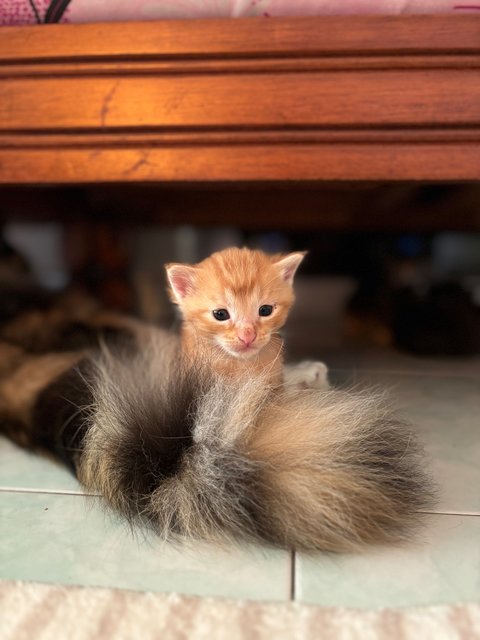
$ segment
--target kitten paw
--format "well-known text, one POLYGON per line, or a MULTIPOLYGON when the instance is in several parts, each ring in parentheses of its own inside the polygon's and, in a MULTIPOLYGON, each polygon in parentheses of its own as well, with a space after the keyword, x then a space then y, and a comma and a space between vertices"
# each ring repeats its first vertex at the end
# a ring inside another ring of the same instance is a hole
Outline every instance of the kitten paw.
POLYGON ((324 363, 317 361, 305 361, 295 365, 285 367, 284 374, 285 383, 290 386, 297 386, 303 388, 308 388, 325 389, 329 388, 328 373, 328 368, 324 363))

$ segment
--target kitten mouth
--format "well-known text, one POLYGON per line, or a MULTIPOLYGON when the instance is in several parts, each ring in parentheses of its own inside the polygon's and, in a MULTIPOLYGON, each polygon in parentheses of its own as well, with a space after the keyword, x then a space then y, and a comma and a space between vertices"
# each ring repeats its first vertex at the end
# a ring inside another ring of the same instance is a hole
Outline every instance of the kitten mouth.
POLYGON ((228 354, 233 356, 237 358, 244 358, 246 359, 256 354, 262 347, 256 344, 246 345, 244 344, 240 345, 236 344, 228 347, 222 344, 224 349, 228 354))

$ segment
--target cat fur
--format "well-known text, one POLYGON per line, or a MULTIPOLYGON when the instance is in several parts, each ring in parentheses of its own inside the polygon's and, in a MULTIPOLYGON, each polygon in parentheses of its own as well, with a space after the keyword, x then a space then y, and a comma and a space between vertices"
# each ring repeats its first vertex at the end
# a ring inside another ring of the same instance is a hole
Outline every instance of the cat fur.
POLYGON ((146 326, 138 329, 135 341, 126 346, 103 346, 84 354, 72 353, 25 356, 13 374, 14 383, 0 385, 3 425, 13 429, 20 444, 47 451, 71 467, 88 492, 100 493, 111 507, 134 523, 147 525, 164 539, 249 539, 284 548, 309 550, 352 551, 368 543, 396 542, 406 539, 431 501, 431 491, 420 448, 410 428, 403 424, 389 408, 383 396, 370 393, 271 386, 260 374, 227 380, 199 362, 195 368, 184 360, 176 338, 161 330, 146 326))
POLYGON ((133 524, 146 525, 164 539, 253 540, 275 546, 307 550, 352 551, 368 543, 388 543, 406 540, 432 502, 432 491, 422 451, 411 428, 397 417, 382 394, 341 390, 299 388, 280 383, 269 368, 238 369, 231 377, 211 366, 210 354, 197 347, 195 357, 186 356, 180 339, 173 334, 74 299, 49 300, 37 309, 23 289, 14 312, 0 322, 0 431, 21 446, 50 455, 71 468, 88 492, 101 494, 107 504, 133 524))

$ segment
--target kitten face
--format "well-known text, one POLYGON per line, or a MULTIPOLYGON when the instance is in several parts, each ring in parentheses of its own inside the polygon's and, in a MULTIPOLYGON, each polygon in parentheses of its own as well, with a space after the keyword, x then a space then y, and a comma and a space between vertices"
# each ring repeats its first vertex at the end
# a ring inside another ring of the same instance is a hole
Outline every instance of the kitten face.
POLYGON ((293 287, 293 278, 297 268, 304 257, 303 253, 270 256, 259 251, 232 248, 214 254, 196 265, 171 264, 166 266, 172 300, 181 308, 185 324, 203 341, 221 348, 224 353, 236 358, 249 358, 258 353, 269 343, 272 337, 284 324, 294 300, 293 287))

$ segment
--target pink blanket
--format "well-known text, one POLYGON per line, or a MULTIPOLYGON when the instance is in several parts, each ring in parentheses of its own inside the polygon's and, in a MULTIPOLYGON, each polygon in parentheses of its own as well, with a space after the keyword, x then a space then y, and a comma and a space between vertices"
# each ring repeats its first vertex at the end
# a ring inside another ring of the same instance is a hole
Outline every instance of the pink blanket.
POLYGON ((0 24, 7 25, 52 22, 95 22, 129 20, 147 20, 173 18, 197 18, 259 16, 269 17, 278 16, 291 16, 365 14, 437 13, 454 12, 459 13, 472 12, 480 12, 480 3, 457 0, 378 0, 0 0, 0 24))

